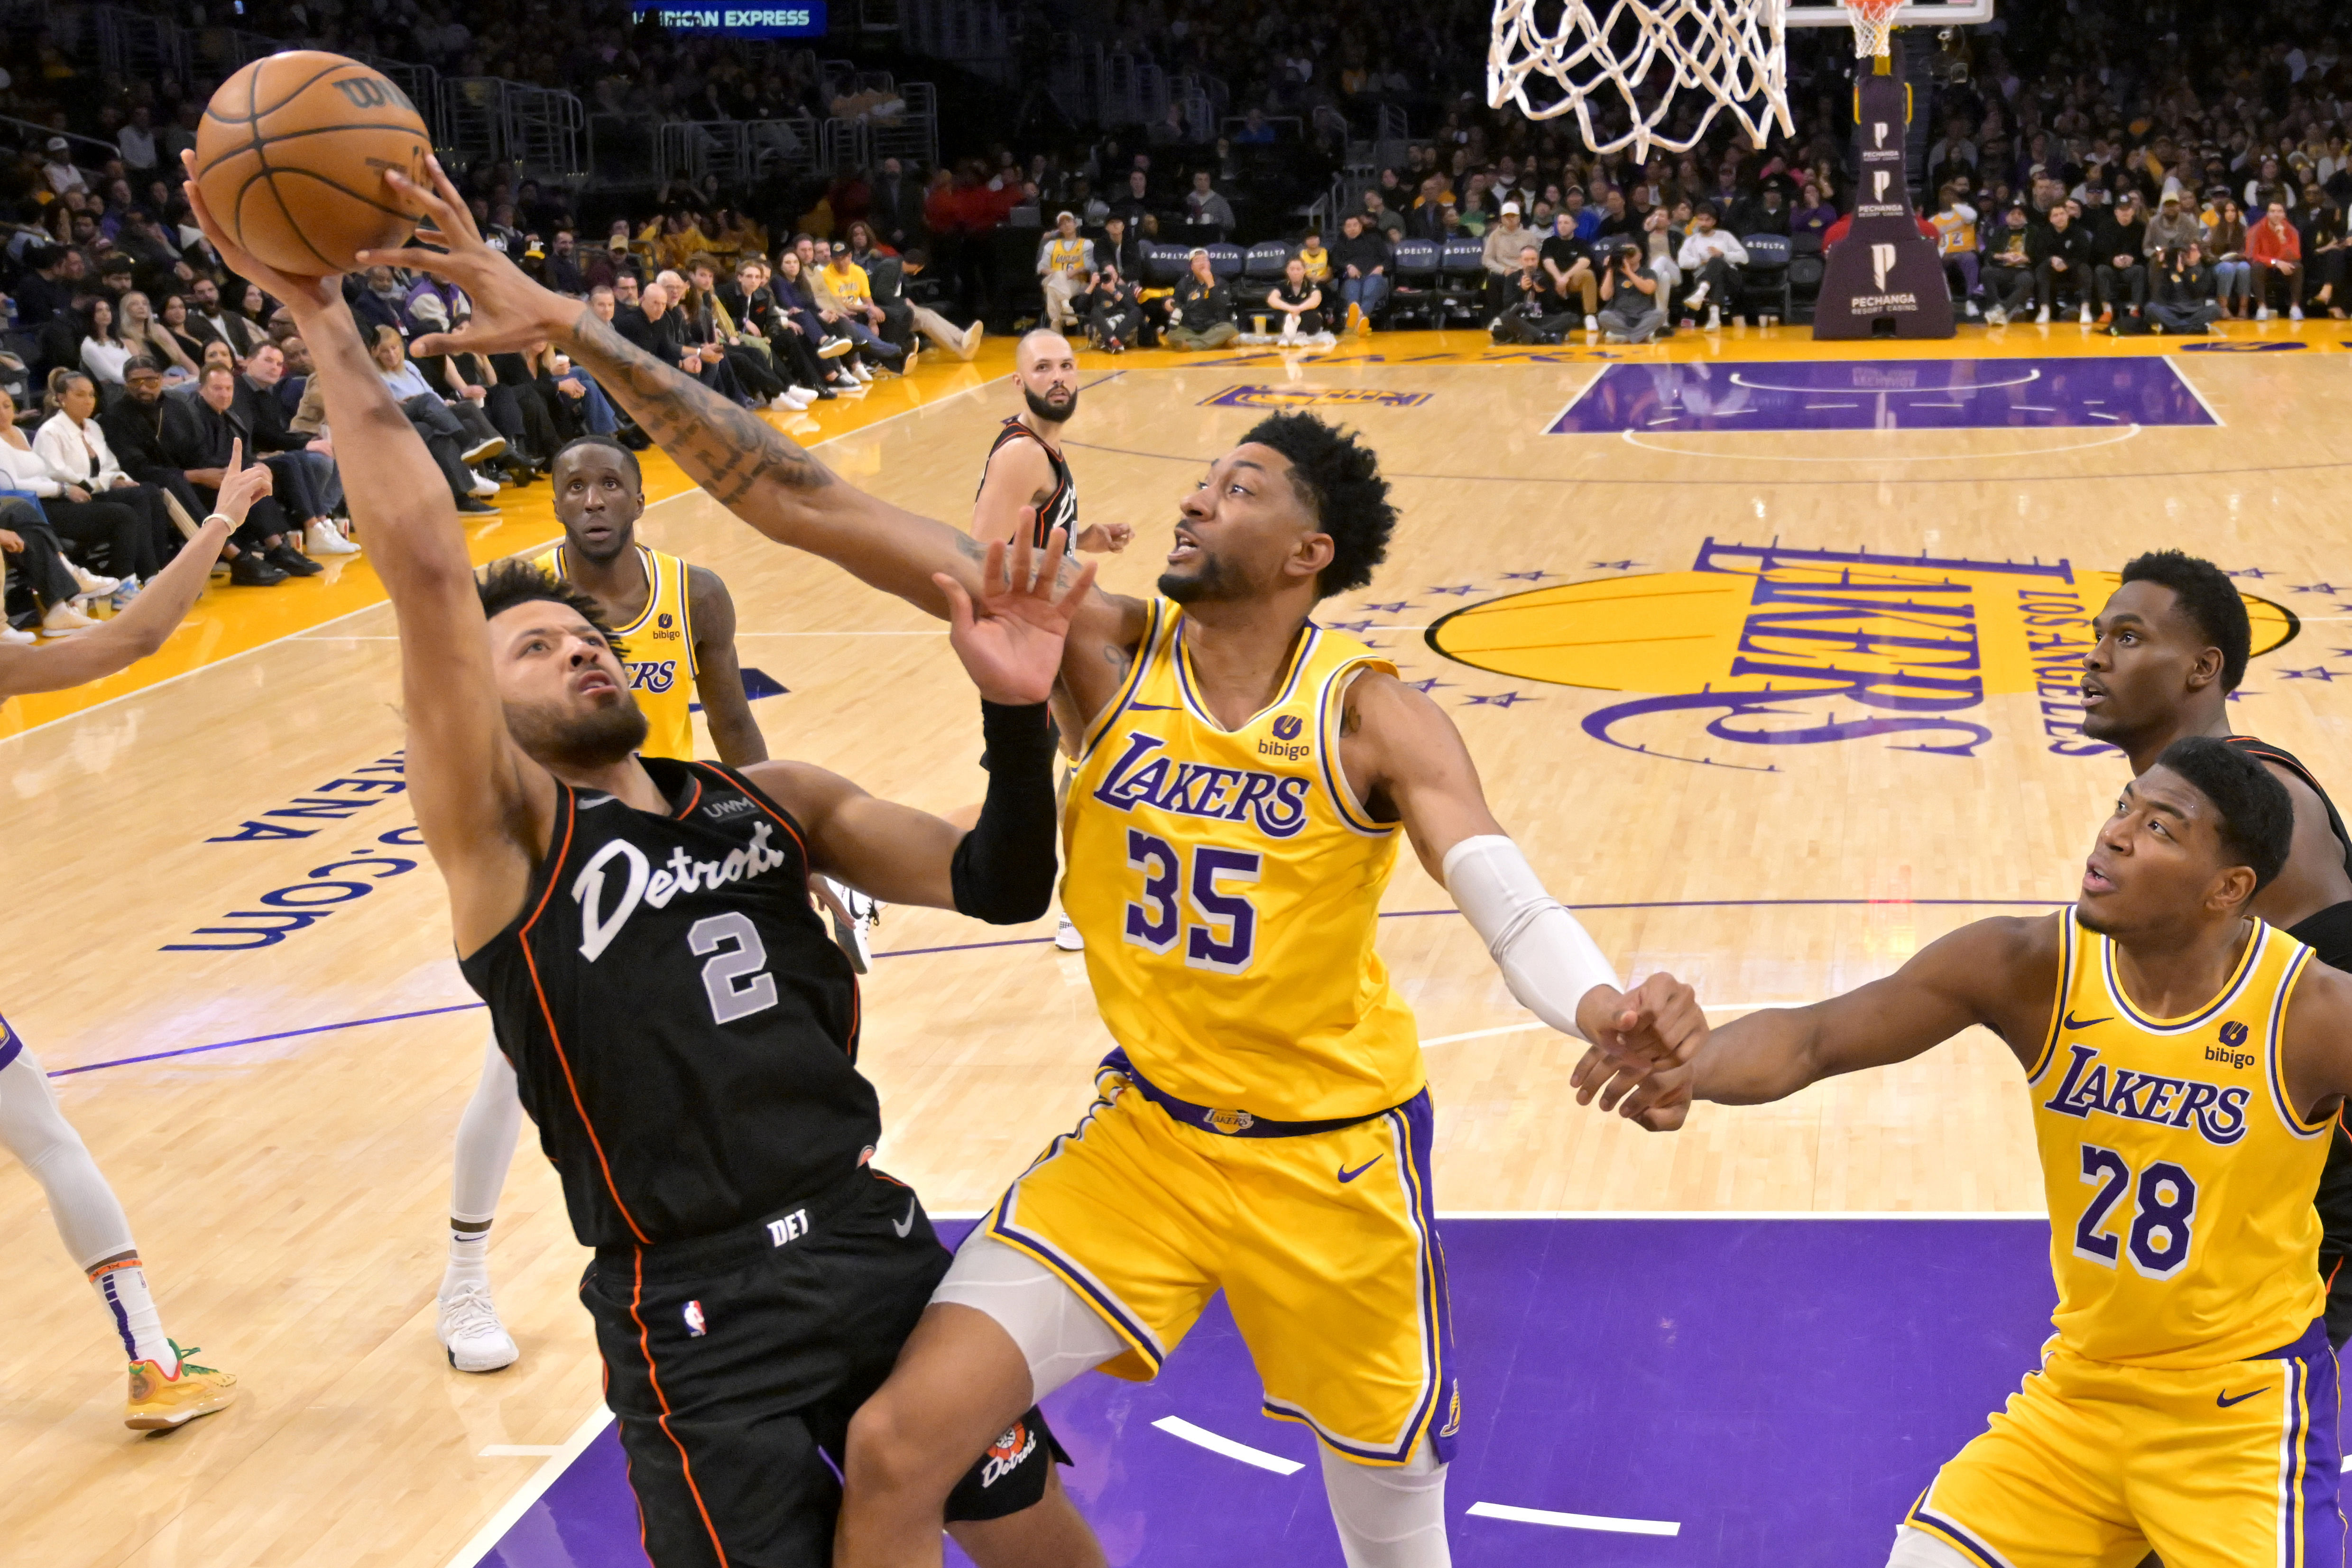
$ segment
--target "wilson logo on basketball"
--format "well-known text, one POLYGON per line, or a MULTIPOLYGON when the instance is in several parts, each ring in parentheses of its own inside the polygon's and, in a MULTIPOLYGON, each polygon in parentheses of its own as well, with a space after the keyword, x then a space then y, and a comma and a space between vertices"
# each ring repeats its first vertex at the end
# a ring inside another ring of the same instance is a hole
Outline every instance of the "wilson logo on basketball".
POLYGON ((1028 1432, 1024 1423, 1017 1422, 1006 1430, 986 1450, 982 1479, 983 1489, 1015 1468, 1034 1451, 1037 1440, 1035 1435, 1028 1432))
POLYGON ((331 85, 355 109, 365 110, 394 106, 415 112, 415 106, 396 85, 384 79, 373 77, 353 77, 336 80, 331 85))

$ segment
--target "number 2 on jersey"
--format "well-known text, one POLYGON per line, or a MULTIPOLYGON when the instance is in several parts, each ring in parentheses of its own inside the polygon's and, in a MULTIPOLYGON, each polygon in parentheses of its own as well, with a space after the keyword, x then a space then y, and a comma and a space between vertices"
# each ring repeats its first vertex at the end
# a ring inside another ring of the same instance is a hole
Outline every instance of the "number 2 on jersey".
POLYGON ((1188 880, 1179 850, 1163 838, 1134 827, 1128 834, 1128 866, 1144 874, 1140 898, 1126 906, 1122 935, 1126 942, 1164 955, 1182 938, 1186 966, 1227 973, 1244 973, 1254 958, 1257 910, 1244 896, 1225 890, 1225 884, 1256 883, 1263 864, 1260 853, 1209 845, 1193 846, 1187 895, 1182 885, 1188 880), (1188 925, 1183 917, 1187 904, 1196 919, 1188 925))
POLYGON ((2160 1280, 2173 1278, 2188 1262, 2197 1195, 2194 1181, 2181 1166, 2168 1161, 2153 1161, 2138 1174, 2134 1219, 2125 1237, 2104 1232, 2106 1218, 2134 1180, 2130 1167, 2120 1154, 2103 1147, 2082 1145, 2082 1182, 2097 1186, 2075 1229, 2074 1256, 2114 1268, 2120 1251, 2127 1247, 2134 1268, 2145 1278, 2160 1280))

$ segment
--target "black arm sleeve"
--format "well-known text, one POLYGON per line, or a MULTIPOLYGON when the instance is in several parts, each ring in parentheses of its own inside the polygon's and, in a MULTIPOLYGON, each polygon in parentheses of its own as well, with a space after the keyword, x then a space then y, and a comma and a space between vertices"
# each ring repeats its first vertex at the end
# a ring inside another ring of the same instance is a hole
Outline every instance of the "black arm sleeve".
POLYGON ((1056 815, 1053 770, 1057 746, 1046 705, 1007 707, 982 701, 983 731, 989 772, 988 790, 978 823, 959 841, 950 862, 954 907, 962 914, 994 924, 1016 924, 1038 918, 1049 909, 1056 868, 1056 815))

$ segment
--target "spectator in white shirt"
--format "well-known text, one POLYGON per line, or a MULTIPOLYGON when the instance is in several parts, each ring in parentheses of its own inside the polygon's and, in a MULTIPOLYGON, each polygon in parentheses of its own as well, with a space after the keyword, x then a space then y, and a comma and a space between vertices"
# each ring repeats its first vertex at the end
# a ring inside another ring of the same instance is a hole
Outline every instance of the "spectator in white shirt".
POLYGON ((46 158, 42 167, 43 177, 54 194, 61 197, 69 191, 87 190, 86 180, 71 159, 69 143, 64 136, 51 136, 46 143, 46 158))
POLYGON ((1236 222, 1232 207, 1223 195, 1213 190, 1211 173, 1204 169, 1195 173, 1192 191, 1186 195, 1185 203, 1188 219, 1192 224, 1211 226, 1216 228, 1221 239, 1229 237, 1236 222))
POLYGON ((117 134, 116 144, 125 168, 135 178, 152 174, 159 168, 160 153, 150 110, 144 104, 132 106, 129 121, 117 134))
POLYGON ((85 370, 110 388, 121 387, 124 365, 132 352, 116 331, 113 307, 102 297, 90 300, 80 310, 79 361, 85 370))
POLYGON ((1706 306, 1708 329, 1719 328, 1721 305, 1726 297, 1736 292, 1739 269, 1748 258, 1738 238, 1717 227, 1713 206, 1702 205, 1695 211, 1690 230, 1675 259, 1684 278, 1696 279, 1683 303, 1685 317, 1703 304, 1706 306))

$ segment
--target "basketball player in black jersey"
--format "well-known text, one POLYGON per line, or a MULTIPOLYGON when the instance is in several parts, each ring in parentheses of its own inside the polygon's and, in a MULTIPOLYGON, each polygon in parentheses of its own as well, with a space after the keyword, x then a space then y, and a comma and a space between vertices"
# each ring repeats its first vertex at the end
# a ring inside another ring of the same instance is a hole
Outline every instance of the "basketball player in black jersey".
MULTIPOLYGON (((2252 900, 2252 912, 2313 948, 2320 962, 2352 972, 2352 837, 2320 784, 2303 763, 2279 747, 2234 731, 2227 707, 2251 657, 2251 626, 2243 601, 2227 575, 2210 563, 2173 550, 2142 554, 2125 566, 2120 585, 2092 623, 2095 640, 2081 678, 2085 735, 2123 749, 2137 777, 2177 738, 2215 736, 2263 762, 2285 787, 2296 811, 2293 847, 2285 868, 2252 900)), ((2324 1232, 2318 1268, 2329 1283, 2326 1316, 2329 1339, 2339 1350, 2352 1332, 2352 1269, 2343 1267, 2352 1249, 2352 1140, 2339 1116, 2316 1198, 2324 1232)))
MULTIPOLYGON (((857 1070, 860 988, 804 894, 810 869, 833 871, 896 901, 947 907, 997 922, 1033 920, 1046 908, 1055 867, 1051 741, 1042 710, 1088 569, 1058 595, 1059 537, 1038 563, 1027 543, 992 549, 976 595, 957 593, 951 642, 979 689, 994 766, 979 823, 967 834, 808 764, 770 761, 741 769, 638 755, 646 727, 596 601, 530 565, 505 563, 478 584, 459 520, 425 450, 375 371, 336 280, 281 276, 238 250, 189 184, 206 234, 231 268, 287 303, 302 332, 401 637, 409 798, 447 889, 460 968, 485 1001, 593 1265, 582 1281, 656 1568, 825 1564, 840 1497, 835 1471, 853 1411, 885 1377, 950 1261, 913 1193, 868 1164, 880 1134, 876 1091, 857 1070)), ((950 1531, 985 1568, 1100 1564, 1103 1557, 1052 1473, 1053 1441, 1034 1408, 973 1459, 950 1510, 950 1531)))
POLYGON ((1040 328, 1026 334, 1017 345, 1014 378, 1027 405, 1023 412, 1004 421, 986 460, 973 510, 972 534, 982 542, 1012 541, 1029 513, 1032 547, 1042 551, 1046 535, 1058 527, 1079 551, 1118 552, 1132 539, 1132 528, 1123 522, 1078 527, 1076 486, 1061 447, 1063 427, 1076 411, 1079 391, 1074 350, 1062 334, 1040 328))

